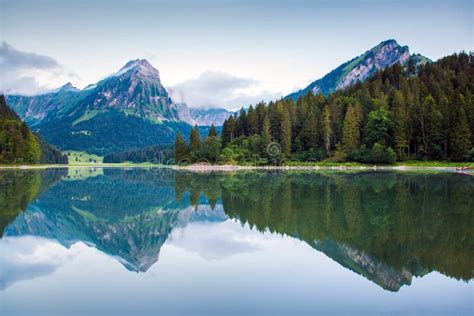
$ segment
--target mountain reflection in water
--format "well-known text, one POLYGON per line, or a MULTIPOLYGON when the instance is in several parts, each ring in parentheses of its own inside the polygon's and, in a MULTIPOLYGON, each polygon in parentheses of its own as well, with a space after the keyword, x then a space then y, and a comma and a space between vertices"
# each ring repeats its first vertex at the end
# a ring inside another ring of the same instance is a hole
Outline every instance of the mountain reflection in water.
POLYGON ((398 291, 401 286, 411 284, 412 278, 436 271, 459 280, 467 281, 473 279, 474 263, 474 201, 474 182, 470 176, 451 173, 345 172, 248 172, 199 174, 161 169, 50 169, 46 170, 0 171, 0 226, 4 237, 31 235, 56 240, 67 248, 80 241, 116 258, 130 271, 145 272, 158 260, 161 247, 169 238, 172 231, 194 223, 211 222, 222 222, 232 219, 259 231, 282 234, 303 241, 316 250, 322 252, 340 265, 363 276, 389 291, 398 291))

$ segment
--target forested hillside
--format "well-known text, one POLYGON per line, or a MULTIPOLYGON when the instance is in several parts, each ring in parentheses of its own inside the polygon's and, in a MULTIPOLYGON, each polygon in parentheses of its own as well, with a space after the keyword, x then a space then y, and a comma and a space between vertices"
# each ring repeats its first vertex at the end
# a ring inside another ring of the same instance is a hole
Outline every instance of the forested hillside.
POLYGON ((67 163, 67 157, 30 131, 28 127, 6 103, 4 96, 2 94, 0 97, 0 163, 28 163, 32 164, 39 163, 67 163))
MULTIPOLYGON (((388 163, 410 159, 464 161, 473 159, 474 125, 474 71, 472 55, 461 53, 443 58, 436 62, 421 66, 417 69, 413 65, 403 68, 399 63, 376 73, 371 79, 326 96, 310 92, 296 101, 288 98, 266 104, 261 103, 244 110, 225 121, 220 139, 223 150, 218 154, 219 160, 241 162, 262 158, 277 160, 317 161, 328 158, 336 162, 353 161, 372 163, 388 163)), ((204 156, 202 147, 195 146, 192 139, 186 151, 177 152, 177 159, 189 158, 194 161, 204 156)))

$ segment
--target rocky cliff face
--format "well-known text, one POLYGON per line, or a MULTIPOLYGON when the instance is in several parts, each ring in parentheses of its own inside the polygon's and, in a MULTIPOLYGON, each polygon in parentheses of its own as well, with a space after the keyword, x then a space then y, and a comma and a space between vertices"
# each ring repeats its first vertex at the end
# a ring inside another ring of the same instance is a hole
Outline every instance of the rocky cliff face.
POLYGON ((89 94, 85 105, 87 111, 115 109, 123 111, 129 114, 159 122, 166 120, 179 120, 177 107, 171 100, 166 90, 161 83, 159 73, 147 60, 142 59, 138 59, 129 62, 116 73, 99 82, 85 91, 89 94))
POLYGON ((75 100, 80 90, 72 86, 71 82, 48 93, 34 96, 27 96, 17 95, 7 96, 7 101, 21 118, 31 125, 34 125, 45 121, 57 119, 66 113, 69 108, 68 105, 75 102, 70 102, 70 100, 75 100))
POLYGON ((177 105, 173 104, 166 90, 161 83, 159 73, 147 60, 137 59, 129 62, 117 72, 100 81, 81 90, 73 87, 70 83, 60 88, 45 94, 36 96, 8 96, 8 100, 23 119, 34 125, 68 116, 76 116, 76 122, 90 119, 99 113, 114 110, 122 111, 127 114, 157 122, 167 120, 174 121, 179 120, 177 105))
MULTIPOLYGON (((364 54, 352 62, 344 68, 345 75, 341 77, 340 81, 337 83, 336 90, 341 89, 356 83, 358 81, 363 82, 376 72, 397 63, 399 63, 403 65, 407 63, 410 57, 408 46, 400 46, 395 40, 389 40, 380 44, 364 54)), ((319 92, 319 87, 313 87, 313 92, 319 92)))
POLYGON ((400 46, 395 40, 391 39, 383 42, 367 51, 363 54, 341 65, 320 79, 313 82, 305 88, 286 96, 295 100, 300 96, 304 95, 310 91, 316 94, 321 93, 327 95, 337 90, 345 88, 359 81, 362 82, 368 79, 376 72, 398 63, 405 66, 411 58, 416 66, 423 63, 430 62, 430 60, 420 55, 410 55, 408 46, 400 46))
POLYGON ((62 149, 80 150, 98 154, 172 143, 177 132, 188 134, 191 128, 188 121, 180 117, 181 109, 180 105, 173 103, 166 90, 161 83, 159 72, 147 61, 143 59, 137 59, 129 62, 117 72, 96 83, 81 90, 75 88, 70 84, 45 94, 34 96, 8 96, 7 100, 15 111, 46 140, 62 149))

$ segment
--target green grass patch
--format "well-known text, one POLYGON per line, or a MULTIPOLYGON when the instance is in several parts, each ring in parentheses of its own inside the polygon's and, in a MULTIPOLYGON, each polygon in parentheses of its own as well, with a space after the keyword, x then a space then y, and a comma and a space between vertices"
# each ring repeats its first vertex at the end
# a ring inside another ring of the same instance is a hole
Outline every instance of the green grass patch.
POLYGON ((79 214, 84 218, 87 220, 95 222, 99 221, 98 220, 98 218, 93 214, 87 211, 83 210, 80 209, 74 206, 72 206, 72 209, 79 214))
POLYGON ((72 123, 73 126, 81 122, 86 121, 90 119, 91 119, 96 116, 99 112, 98 110, 94 110, 90 111, 87 111, 80 117, 72 123))
POLYGON ((397 162, 393 165, 398 166, 402 166, 421 167, 469 167, 474 168, 474 162, 458 162, 436 161, 419 161, 413 160, 411 161, 407 161, 397 162))
POLYGON ((103 157, 85 152, 79 151, 65 151, 64 153, 68 156, 69 164, 70 165, 82 165, 89 164, 93 165, 104 162, 103 161, 103 157))
POLYGON ((373 164, 367 165, 369 164, 364 164, 356 162, 336 162, 328 160, 324 160, 319 162, 311 161, 288 161, 284 163, 284 166, 307 167, 315 166, 326 167, 336 167, 340 166, 347 167, 372 166, 373 164))
POLYGON ((414 160, 410 161, 405 161, 397 162, 393 164, 367 164, 355 162, 336 162, 328 160, 324 160, 317 162, 291 161, 285 162, 283 166, 301 166, 305 167, 310 166, 331 167, 335 167, 339 166, 344 167, 370 167, 375 165, 380 166, 392 166, 425 167, 469 167, 474 168, 474 162, 457 162, 435 161, 418 161, 414 160))

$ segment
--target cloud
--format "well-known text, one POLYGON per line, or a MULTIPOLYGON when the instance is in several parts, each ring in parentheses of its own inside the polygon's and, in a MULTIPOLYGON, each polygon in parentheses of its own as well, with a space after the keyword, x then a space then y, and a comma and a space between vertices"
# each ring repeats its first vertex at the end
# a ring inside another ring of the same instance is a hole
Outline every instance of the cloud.
POLYGON ((51 240, 38 237, 28 236, 20 237, 3 237, 0 241, 0 290, 3 290, 15 283, 23 280, 27 280, 51 274, 66 262, 72 259, 76 254, 63 246, 51 240))
POLYGON ((72 72, 65 69, 54 59, 51 57, 30 52, 26 52, 18 50, 13 47, 6 42, 2 42, 0 46, 0 68, 2 69, 0 81, 0 91, 4 93, 33 94, 43 92, 55 87, 54 84, 58 86, 71 79, 76 79, 79 77, 72 72))
POLYGON ((218 107, 222 107, 235 110, 236 109, 256 103, 262 100, 269 100, 278 98, 282 95, 278 92, 266 89, 263 83, 254 79, 238 77, 221 71, 212 71, 208 70, 197 77, 172 86, 168 89, 172 98, 176 102, 184 102, 193 107, 209 108, 218 107))
POLYGON ((0 47, 0 59, 3 69, 7 71, 12 70, 36 68, 39 69, 47 69, 60 67, 56 60, 50 57, 33 53, 19 51, 14 48, 6 42, 2 42, 2 44, 0 47))
POLYGON ((246 229, 242 229, 240 223, 228 220, 224 222, 197 222, 189 223, 186 227, 173 229, 167 244, 180 248, 187 251, 199 254, 203 258, 207 260, 220 260, 238 254, 251 252, 259 250, 261 245, 258 242, 258 233, 246 229))

